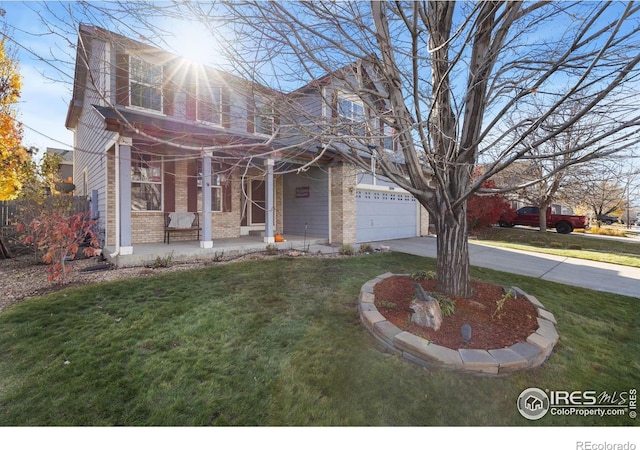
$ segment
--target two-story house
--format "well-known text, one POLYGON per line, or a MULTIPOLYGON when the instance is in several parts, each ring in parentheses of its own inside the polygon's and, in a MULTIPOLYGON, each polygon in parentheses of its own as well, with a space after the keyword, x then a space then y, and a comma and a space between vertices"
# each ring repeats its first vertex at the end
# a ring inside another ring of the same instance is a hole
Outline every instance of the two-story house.
POLYGON ((266 243, 273 242, 275 233, 313 236, 334 243, 355 243, 425 234, 428 226, 426 213, 412 196, 368 171, 359 170, 339 157, 335 151, 318 154, 321 143, 307 143, 303 147, 289 145, 286 133, 279 133, 281 119, 276 112, 274 104, 294 104, 324 116, 337 114, 354 118, 363 113, 364 106, 345 93, 336 96, 338 107, 327 104, 327 89, 336 89, 331 75, 294 92, 282 93, 218 70, 195 64, 165 51, 94 26, 80 25, 73 92, 66 120, 66 127, 74 132, 74 178, 77 195, 90 196, 103 234, 103 244, 108 252, 124 255, 135 253, 135 245, 164 242, 167 212, 193 212, 199 215, 199 248, 212 248, 216 239, 238 237, 252 233, 262 233, 266 243))

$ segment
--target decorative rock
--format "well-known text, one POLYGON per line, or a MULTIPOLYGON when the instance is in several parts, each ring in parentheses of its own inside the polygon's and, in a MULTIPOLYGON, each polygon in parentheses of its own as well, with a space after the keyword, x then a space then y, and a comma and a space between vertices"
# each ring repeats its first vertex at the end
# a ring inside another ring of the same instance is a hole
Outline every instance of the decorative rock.
POLYGON ((413 312, 411 316, 411 321, 421 326, 432 328, 437 331, 440 327, 442 323, 442 312, 438 301, 424 292, 422 286, 417 283, 413 285, 416 293, 417 299, 413 300, 410 307, 413 312))

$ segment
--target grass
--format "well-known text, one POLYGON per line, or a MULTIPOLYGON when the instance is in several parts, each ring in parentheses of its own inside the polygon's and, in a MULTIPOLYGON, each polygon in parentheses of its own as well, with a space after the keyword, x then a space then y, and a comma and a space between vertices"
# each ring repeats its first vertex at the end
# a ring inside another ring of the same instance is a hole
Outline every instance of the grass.
POLYGON ((517 396, 528 387, 557 390, 626 391, 640 384, 640 312, 636 299, 560 285, 544 281, 477 268, 472 276, 496 283, 518 285, 541 300, 556 315, 561 338, 551 359, 541 368, 503 378, 489 378, 420 368, 397 356, 380 352, 358 319, 355 306, 361 284, 383 272, 410 273, 434 268, 434 260, 395 253, 389 253, 337 259, 286 258, 230 264, 145 278, 73 288, 23 302, 0 314, 0 425, 176 425, 296 425, 385 426, 464 425, 634 425, 628 416, 603 418, 547 415, 534 423, 526 420, 516 411, 517 396))
POLYGON ((582 259, 618 264, 633 267, 640 267, 640 242, 631 240, 610 239, 585 236, 584 234, 576 233, 564 235, 553 232, 541 233, 533 230, 520 228, 490 228, 482 232, 474 242, 487 245, 524 250, 582 259))

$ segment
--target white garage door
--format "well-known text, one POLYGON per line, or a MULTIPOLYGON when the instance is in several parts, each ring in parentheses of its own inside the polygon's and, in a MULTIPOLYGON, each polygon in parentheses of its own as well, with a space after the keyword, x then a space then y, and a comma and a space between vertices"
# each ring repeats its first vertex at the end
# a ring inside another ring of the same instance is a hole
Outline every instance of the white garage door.
POLYGON ((414 197, 409 194, 357 189, 356 193, 357 203, 357 231, 356 238, 357 242, 366 242, 408 237, 413 237, 417 235, 417 202, 414 197))

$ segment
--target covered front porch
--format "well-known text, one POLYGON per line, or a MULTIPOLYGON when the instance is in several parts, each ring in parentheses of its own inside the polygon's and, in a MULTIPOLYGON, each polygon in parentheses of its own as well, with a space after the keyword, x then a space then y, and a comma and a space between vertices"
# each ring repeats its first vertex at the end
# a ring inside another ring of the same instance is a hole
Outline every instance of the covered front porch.
POLYGON ((119 266, 141 266, 150 265, 159 259, 170 260, 174 262, 180 262, 196 260, 213 260, 225 257, 265 251, 268 244, 280 250, 317 251, 314 247, 322 246, 322 252, 333 251, 328 245, 328 239, 309 236, 284 236, 285 242, 266 244, 262 236, 250 235, 236 238, 217 239, 213 241, 213 246, 209 248, 203 248, 200 241, 177 241, 170 244, 158 243, 136 244, 134 254, 122 254, 113 248, 107 247, 103 248, 103 256, 112 264, 119 266))

